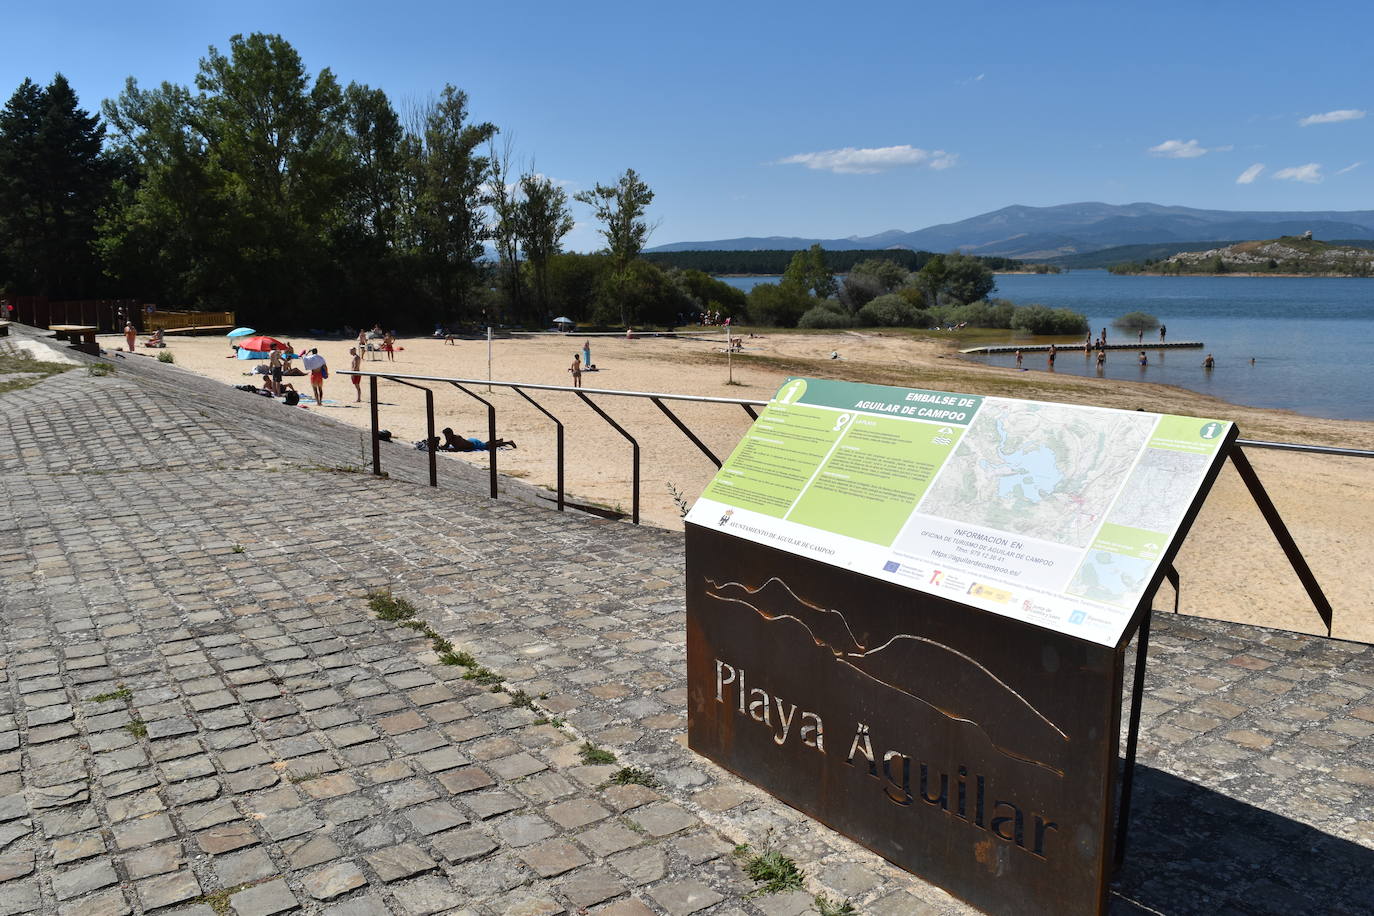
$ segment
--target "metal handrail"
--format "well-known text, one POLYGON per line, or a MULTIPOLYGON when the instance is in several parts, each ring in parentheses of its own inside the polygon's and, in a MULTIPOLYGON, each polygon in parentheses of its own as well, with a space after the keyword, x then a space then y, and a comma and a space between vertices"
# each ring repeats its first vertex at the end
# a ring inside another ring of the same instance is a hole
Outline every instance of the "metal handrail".
MULTIPOLYGON (((565 386, 485 380, 386 373, 341 371, 340 375, 374 376, 393 380, 436 381, 537 390, 575 392, 614 396, 739 405, 752 414, 751 407, 767 406, 767 400, 725 398, 719 397, 605 389, 577 388, 565 386)), ((1374 450, 1243 439, 1237 439, 1236 444, 1241 446, 1362 458, 1374 458, 1374 450)))

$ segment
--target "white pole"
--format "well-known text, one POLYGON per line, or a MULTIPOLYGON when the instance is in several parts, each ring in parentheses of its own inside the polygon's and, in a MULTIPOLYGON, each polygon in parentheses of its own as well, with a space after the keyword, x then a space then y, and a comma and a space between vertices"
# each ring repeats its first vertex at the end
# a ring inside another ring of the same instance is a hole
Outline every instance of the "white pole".
MULTIPOLYGON (((489 324, 487 330, 488 354, 488 378, 490 383, 493 377, 492 372, 492 329, 489 324)), ((489 384, 487 392, 491 393, 491 387, 489 384)))
POLYGON ((728 379, 728 384, 733 384, 733 377, 732 356, 733 352, 732 335, 732 331, 731 327, 726 325, 727 337, 727 357, 728 379))

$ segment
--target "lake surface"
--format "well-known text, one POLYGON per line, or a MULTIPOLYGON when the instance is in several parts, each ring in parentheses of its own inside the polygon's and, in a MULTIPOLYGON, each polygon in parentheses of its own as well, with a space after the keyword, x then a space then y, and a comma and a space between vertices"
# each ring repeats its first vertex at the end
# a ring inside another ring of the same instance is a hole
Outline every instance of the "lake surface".
MULTIPOLYGON (((1374 278, 1189 277, 1114 276, 1103 270, 1079 270, 1057 275, 999 275, 994 295, 1019 303, 1069 308, 1087 315, 1095 336, 1105 326, 1111 343, 1128 342, 1131 337, 1113 328, 1110 321, 1133 310, 1151 313, 1167 326, 1169 341, 1202 341, 1203 350, 1147 351, 1149 363, 1141 368, 1134 351, 1108 351, 1105 377, 1176 385, 1244 405, 1288 409, 1314 416, 1374 421, 1374 278), (1207 371, 1200 366, 1208 352, 1215 357, 1215 368, 1207 371)), ((1057 373, 1096 376, 1095 360, 1079 351, 1062 351, 1054 367, 1057 373)), ((760 282, 777 282, 778 277, 731 277, 723 280, 746 291, 760 282)), ((1022 362, 1028 371, 1045 371, 1045 354, 1029 353, 1022 362)), ((970 357, 993 365, 1015 366, 1014 355, 970 357)))

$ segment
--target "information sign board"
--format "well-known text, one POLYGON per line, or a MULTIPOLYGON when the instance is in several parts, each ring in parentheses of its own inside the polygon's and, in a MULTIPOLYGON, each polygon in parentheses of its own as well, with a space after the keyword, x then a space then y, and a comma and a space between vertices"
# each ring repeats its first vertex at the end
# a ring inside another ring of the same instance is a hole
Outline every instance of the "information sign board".
POLYGON ((687 628, 690 748, 990 913, 1101 913, 1106 905, 1120 729, 1124 646, 1225 457, 1237 430, 1223 421, 794 378, 781 386, 687 517, 687 628))
POLYGON ((1162 556, 1234 434, 1232 424, 1216 420, 809 379, 792 379, 783 385, 692 508, 686 520, 753 541, 1106 645, 1118 645, 1144 593, 1158 577, 1162 556))

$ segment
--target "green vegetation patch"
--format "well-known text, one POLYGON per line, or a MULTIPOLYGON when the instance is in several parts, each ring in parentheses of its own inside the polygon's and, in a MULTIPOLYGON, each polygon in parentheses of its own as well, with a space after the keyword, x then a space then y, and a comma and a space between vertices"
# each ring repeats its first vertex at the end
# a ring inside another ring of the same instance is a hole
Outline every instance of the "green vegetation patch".
POLYGON ((659 785, 658 780, 648 771, 634 767, 624 767, 611 776, 609 782, 618 785, 638 785, 651 788, 659 785))
POLYGON ((416 616, 417 610, 405 598, 396 598, 386 591, 376 591, 368 594, 369 606, 378 619, 391 622, 407 620, 416 616))
POLYGON ((584 741, 579 752, 583 763, 589 765, 604 765, 616 763, 616 755, 612 752, 588 741, 584 741))
POLYGON ((795 861, 778 850, 771 850, 758 854, 752 854, 748 846, 736 847, 736 852, 744 858, 744 869, 747 875, 759 885, 749 896, 758 896, 802 889, 803 884, 803 875, 795 861))
POLYGON ((48 377, 66 372, 76 366, 67 364, 35 360, 19 352, 7 351, 0 351, 0 377, 15 375, 20 377, 3 379, 0 383, 0 394, 27 388, 48 377))
POLYGON ((121 685, 117 690, 100 694, 90 698, 89 702, 96 703, 103 703, 115 700, 127 701, 131 699, 133 694, 132 690, 121 685))

